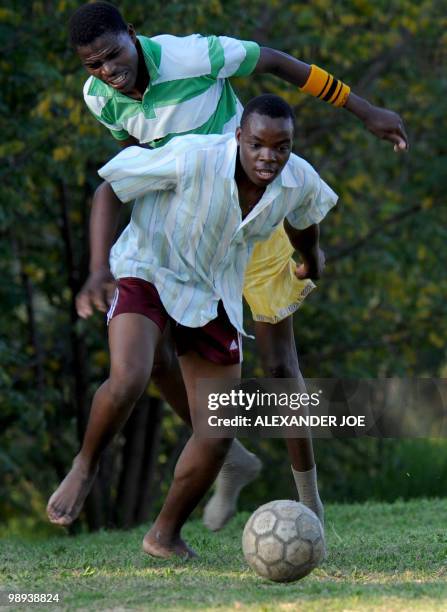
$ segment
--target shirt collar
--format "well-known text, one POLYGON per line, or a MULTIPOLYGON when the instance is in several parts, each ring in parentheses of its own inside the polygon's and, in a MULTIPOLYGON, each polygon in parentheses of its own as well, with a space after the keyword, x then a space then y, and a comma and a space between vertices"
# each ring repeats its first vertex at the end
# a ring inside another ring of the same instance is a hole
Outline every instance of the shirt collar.
POLYGON ((303 174, 301 170, 297 168, 296 160, 299 157, 292 153, 289 159, 280 176, 281 180, 282 186, 286 188, 298 188, 302 187, 304 182, 303 178, 303 174))
POLYGON ((143 54, 144 59, 150 76, 150 83, 152 83, 159 77, 159 73, 158 68, 160 63, 161 53, 161 47, 158 43, 151 39, 147 37, 143 36, 137 36, 137 38, 140 43, 143 54))

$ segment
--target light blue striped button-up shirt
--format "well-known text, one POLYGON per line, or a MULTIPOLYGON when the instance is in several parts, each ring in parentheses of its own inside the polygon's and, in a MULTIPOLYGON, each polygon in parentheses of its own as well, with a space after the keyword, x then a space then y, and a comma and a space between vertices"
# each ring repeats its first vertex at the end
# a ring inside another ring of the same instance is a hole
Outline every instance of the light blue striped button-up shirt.
POLYGON ((112 272, 116 278, 139 277, 154 284, 169 315, 178 322, 189 327, 201 327, 217 316, 217 306, 220 299, 232 323, 243 335, 242 294, 245 270, 255 243, 267 239, 285 218, 296 228, 303 229, 322 220, 337 200, 337 196, 304 159, 292 154, 282 172, 266 189, 261 199, 242 221, 235 178, 237 143, 233 134, 219 135, 189 135, 176 138, 163 147, 152 150, 136 147, 128 147, 100 169, 99 173, 112 187, 119 199, 124 202, 135 200, 130 222, 112 249, 110 260, 112 272))

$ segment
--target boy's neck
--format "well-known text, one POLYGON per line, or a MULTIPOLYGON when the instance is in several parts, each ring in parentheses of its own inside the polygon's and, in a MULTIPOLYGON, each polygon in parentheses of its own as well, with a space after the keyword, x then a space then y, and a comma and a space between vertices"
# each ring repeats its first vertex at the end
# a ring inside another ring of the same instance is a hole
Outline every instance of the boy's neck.
POLYGON ((133 90, 126 94, 130 98, 138 100, 142 100, 142 99, 150 81, 150 76, 146 64, 140 42, 137 39, 136 46, 138 54, 138 67, 137 78, 133 90))
POLYGON ((136 90, 143 96, 149 84, 150 76, 146 64, 143 51, 140 43, 137 39, 138 63, 138 71, 137 78, 135 86, 136 90))
POLYGON ((265 191, 265 187, 259 186, 253 183, 249 178, 245 172, 240 161, 239 154, 239 149, 237 153, 235 172, 235 179, 238 191, 239 199, 239 203, 242 213, 242 218, 244 218, 254 207, 261 199, 265 191))
POLYGON ((239 150, 238 150, 236 159, 235 174, 235 179, 238 189, 239 193, 249 194, 253 195, 258 194, 260 199, 265 191, 265 187, 257 185, 251 181, 244 170, 240 161, 239 150))

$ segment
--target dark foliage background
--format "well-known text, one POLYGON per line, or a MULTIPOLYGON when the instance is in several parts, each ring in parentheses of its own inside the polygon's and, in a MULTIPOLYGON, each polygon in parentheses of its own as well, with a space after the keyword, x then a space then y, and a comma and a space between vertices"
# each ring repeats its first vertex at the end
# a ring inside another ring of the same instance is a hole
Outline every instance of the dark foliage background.
MULTIPOLYGON (((264 90, 284 96, 295 108, 298 124, 295 150, 310 161, 341 196, 339 206, 323 224, 323 241, 328 257, 327 276, 295 317, 296 335, 304 373, 306 377, 446 377, 446 241, 446 97, 447 19, 442 2, 406 0, 316 0, 311 3, 270 0, 221 1, 217 0, 133 2, 122 0, 119 7, 140 34, 216 33, 251 39, 327 68, 373 102, 402 113, 412 142, 409 154, 397 157, 389 144, 375 140, 347 111, 331 109, 272 77, 237 79, 233 82, 243 102, 264 90)), ((66 20, 79 3, 72 0, 22 2, 4 0, 0 9, 1 69, 0 110, 3 137, 0 146, 0 285, 2 314, 0 325, 0 518, 8 531, 45 529, 45 501, 68 467, 85 424, 92 392, 106 376, 108 362, 105 325, 100 315, 87 322, 77 320, 73 300, 88 272, 87 226, 92 193, 99 180, 95 170, 118 150, 113 140, 85 109, 81 94, 85 74, 67 43, 66 20)), ((186 433, 150 387, 125 431, 105 457, 100 478, 87 507, 83 523, 93 529, 105 525, 128 526, 148 519, 158 508, 186 433)), ((328 500, 392 499, 444 495, 447 488, 447 447, 444 440, 397 441, 316 441, 323 499, 328 500)), ((265 441, 254 446, 265 462, 264 476, 243 495, 243 505, 249 509, 268 499, 290 495, 292 484, 283 444, 279 441, 265 441)), ((246 342, 246 374, 260 374, 255 348, 246 342)))

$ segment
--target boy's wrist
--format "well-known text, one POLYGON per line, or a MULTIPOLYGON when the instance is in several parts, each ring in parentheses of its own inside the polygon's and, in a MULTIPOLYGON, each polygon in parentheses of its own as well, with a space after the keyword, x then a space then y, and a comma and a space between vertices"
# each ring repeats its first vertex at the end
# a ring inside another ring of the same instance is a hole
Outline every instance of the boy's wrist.
POLYGON ((309 278, 315 280, 319 279, 324 271, 325 263, 325 256, 323 250, 318 245, 314 248, 307 250, 305 254, 301 254, 302 263, 297 266, 296 274, 299 279, 309 278))
POLYGON ((108 261, 106 262, 101 261, 99 262, 91 262, 89 269, 89 273, 91 274, 106 273, 110 273, 110 266, 108 261))
POLYGON ((366 100, 355 94, 351 92, 348 97, 345 108, 359 118, 362 122, 366 122, 371 113, 373 106, 366 100))

